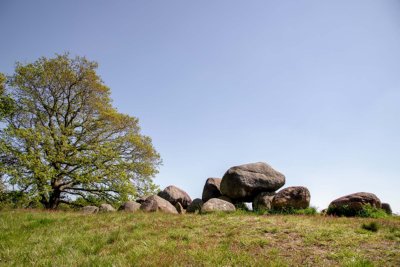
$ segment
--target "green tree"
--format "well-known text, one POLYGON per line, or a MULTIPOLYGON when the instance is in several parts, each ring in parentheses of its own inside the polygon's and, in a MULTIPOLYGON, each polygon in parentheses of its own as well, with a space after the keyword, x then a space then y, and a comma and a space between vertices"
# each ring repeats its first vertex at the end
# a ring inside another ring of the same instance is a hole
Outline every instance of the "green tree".
POLYGON ((109 202, 120 201, 139 195, 145 194, 156 189, 152 179, 157 172, 157 168, 161 162, 160 157, 154 148, 150 138, 141 134, 137 118, 119 113, 111 106, 110 90, 96 73, 97 63, 90 61, 83 57, 70 58, 68 54, 47 58, 43 57, 30 64, 17 63, 14 76, 9 77, 6 89, 15 106, 14 111, 5 116, 5 125, 0 131, 0 172, 6 175, 8 184, 12 185, 29 197, 42 203, 45 208, 54 209, 61 203, 69 203, 76 198, 101 200, 109 202))
POLYGON ((12 113, 13 109, 13 102, 11 98, 6 95, 5 87, 6 81, 6 76, 0 73, 0 122, 5 117, 11 113, 12 113))

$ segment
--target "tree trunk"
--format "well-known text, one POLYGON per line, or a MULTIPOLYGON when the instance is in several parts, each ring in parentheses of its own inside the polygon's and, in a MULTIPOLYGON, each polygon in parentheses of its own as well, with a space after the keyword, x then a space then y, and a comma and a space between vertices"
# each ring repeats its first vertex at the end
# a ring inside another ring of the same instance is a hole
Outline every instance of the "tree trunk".
POLYGON ((42 196, 42 198, 41 202, 47 210, 48 209, 53 209, 51 210, 57 209, 58 205, 60 204, 61 196, 61 192, 59 188, 54 188, 53 191, 49 195, 48 201, 45 197, 42 196))

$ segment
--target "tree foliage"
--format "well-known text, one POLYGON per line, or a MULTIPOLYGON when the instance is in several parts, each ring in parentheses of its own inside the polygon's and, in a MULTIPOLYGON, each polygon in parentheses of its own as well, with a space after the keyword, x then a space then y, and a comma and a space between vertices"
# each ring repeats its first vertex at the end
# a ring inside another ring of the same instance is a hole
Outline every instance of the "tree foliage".
POLYGON ((78 197, 86 200, 99 199, 106 201, 124 200, 132 196, 141 195, 156 188, 151 179, 156 174, 158 166, 161 162, 159 155, 154 148, 150 138, 141 134, 137 118, 120 113, 111 105, 110 90, 96 73, 97 63, 90 61, 83 57, 70 58, 68 54, 48 58, 42 57, 33 63, 27 64, 17 63, 14 75, 8 78, 7 92, 15 107, 11 113, 5 114, 6 125, 0 132, 0 173, 6 173, 7 183, 13 185, 33 199, 37 199, 47 208, 55 209, 61 203, 67 203, 78 197))
POLYGON ((5 117, 13 112, 13 102, 11 98, 6 95, 5 88, 6 80, 6 76, 0 73, 0 122, 5 117))

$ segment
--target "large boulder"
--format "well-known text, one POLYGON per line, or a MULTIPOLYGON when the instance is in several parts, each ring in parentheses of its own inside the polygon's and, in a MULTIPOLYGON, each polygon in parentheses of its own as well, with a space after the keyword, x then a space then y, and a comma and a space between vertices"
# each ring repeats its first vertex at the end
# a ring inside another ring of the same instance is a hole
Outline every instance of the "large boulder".
POLYGON ((386 203, 382 203, 381 206, 381 207, 388 215, 392 215, 392 210, 390 204, 386 203))
POLYGON ((99 209, 98 207, 94 206, 86 206, 82 208, 82 212, 85 214, 93 214, 98 213, 99 209))
POLYGON ((157 211, 174 214, 178 214, 178 213, 175 207, 168 201, 156 195, 152 195, 154 196, 150 196, 141 204, 140 209, 147 212, 157 212, 157 211))
POLYGON ((220 190, 221 178, 208 178, 204 186, 202 196, 202 200, 205 202, 212 198, 217 198, 221 196, 222 195, 220 190))
POLYGON ((218 212, 234 212, 236 209, 234 205, 233 204, 223 200, 217 198, 213 198, 209 200, 202 206, 201 213, 218 212))
POLYGON ((131 212, 135 212, 139 210, 141 205, 141 204, 138 203, 134 201, 128 201, 124 203, 123 203, 119 209, 120 211, 131 212))
POLYGON ((186 209, 190 204, 192 201, 190 197, 186 192, 179 188, 175 186, 172 185, 167 187, 162 191, 158 193, 158 196, 168 201, 173 205, 175 205, 179 202, 182 206, 182 207, 186 209))
POLYGON ((179 202, 175 204, 175 207, 177 211, 179 214, 183 214, 187 212, 186 211, 179 202))
POLYGON ((328 208, 327 213, 328 215, 347 216, 357 216, 364 206, 368 204, 373 207, 377 208, 381 208, 381 202, 379 198, 375 195, 371 193, 361 192, 341 197, 331 202, 328 208))
POLYGON ((112 205, 108 204, 101 204, 99 210, 101 212, 114 212, 116 211, 112 205))
POLYGON ((228 196, 234 201, 251 202, 260 192, 273 192, 282 187, 285 183, 285 176, 281 173, 275 170, 267 164, 262 162, 253 163, 232 167, 225 173, 222 179, 220 188, 222 195, 228 196))
POLYGON ((234 204, 233 200, 230 198, 226 196, 221 196, 217 198, 231 203, 234 204))
POLYGON ((201 212, 201 208, 202 208, 204 202, 199 198, 197 198, 193 200, 191 204, 187 207, 186 212, 189 213, 201 212))
POLYGON ((272 207, 272 201, 275 195, 275 192, 263 192, 259 194, 253 199, 252 206, 253 210, 256 211, 270 210, 272 207))
POLYGON ((304 209, 309 207, 310 203, 310 197, 311 199, 310 191, 306 187, 298 186, 293 186, 295 187, 290 187, 283 189, 276 194, 273 198, 272 203, 272 209, 280 210, 281 209, 304 209))

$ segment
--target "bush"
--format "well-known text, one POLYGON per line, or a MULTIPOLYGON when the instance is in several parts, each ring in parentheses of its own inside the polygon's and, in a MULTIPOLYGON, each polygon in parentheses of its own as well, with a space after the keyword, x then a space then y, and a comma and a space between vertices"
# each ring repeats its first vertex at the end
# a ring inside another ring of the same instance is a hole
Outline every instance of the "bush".
POLYGON ((379 230, 379 226, 378 223, 374 222, 370 222, 370 223, 365 224, 367 223, 362 224, 362 229, 374 232, 377 232, 379 230))
POLYGON ((294 215, 315 215, 318 213, 316 208, 314 207, 310 207, 303 209, 296 209, 291 207, 289 208, 279 209, 275 209, 264 211, 264 214, 269 214, 294 215))
POLYGON ((366 204, 361 211, 359 211, 357 215, 360 217, 371 218, 384 218, 388 217, 387 213, 382 209, 377 208, 373 207, 369 204, 366 204))
POLYGON ((327 214, 339 216, 352 217, 357 216, 355 217, 374 218, 384 218, 388 217, 387 213, 382 209, 377 208, 370 205, 371 204, 367 204, 362 207, 362 209, 357 211, 356 209, 352 208, 347 205, 339 206, 333 206, 328 208, 327 214))

